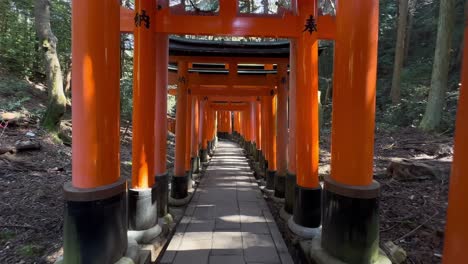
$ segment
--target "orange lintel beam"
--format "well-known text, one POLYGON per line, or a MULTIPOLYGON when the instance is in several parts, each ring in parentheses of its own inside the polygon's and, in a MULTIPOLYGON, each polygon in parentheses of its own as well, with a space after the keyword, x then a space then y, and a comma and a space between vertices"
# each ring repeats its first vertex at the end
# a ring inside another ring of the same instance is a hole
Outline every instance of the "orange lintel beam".
POLYGON ((267 78, 266 75, 227 75, 207 74, 203 74, 189 73, 189 85, 223 85, 246 86, 270 86, 270 87, 275 85, 275 83, 267 78))
MULTIPOLYGON (((173 34, 212 35, 251 36, 294 38, 298 37, 298 30, 291 30, 291 28, 302 28, 305 23, 298 16, 287 13, 281 16, 239 15, 236 10, 221 13, 217 16, 176 15, 171 13, 169 8, 164 8, 156 12, 155 31, 157 32, 173 34)), ((317 20, 318 39, 334 39, 336 30, 334 16, 319 16, 317 20)), ((120 13, 120 28, 121 32, 132 33, 134 22, 134 11, 121 6, 120 13)))
POLYGON ((248 108, 248 106, 234 105, 211 105, 211 108, 216 111, 246 111, 248 108))
MULTIPOLYGON (((256 75, 225 75, 209 74, 189 73, 188 75, 190 85, 227 85, 250 86, 272 86, 276 84, 270 80, 266 76, 256 75)), ((177 79, 178 77, 177 72, 169 71, 169 85, 176 85, 178 81, 177 79)))
POLYGON ((133 33, 134 27, 134 20, 135 14, 134 10, 129 9, 125 7, 121 6, 120 9, 120 29, 121 33, 133 33))
POLYGON ((191 94, 194 95, 227 96, 267 96, 271 95, 272 89, 274 94, 275 93, 274 89, 266 88, 256 88, 232 87, 227 86, 225 87, 207 87, 201 86, 203 87, 199 87, 191 88, 191 94))
POLYGON ((256 102, 258 97, 254 96, 213 96, 209 95, 205 97, 207 101, 217 102, 221 101, 232 102, 256 102))
MULTIPOLYGON (((234 58, 229 58, 229 63, 244 64, 270 64, 287 63, 289 58, 280 58, 258 57, 238 57, 234 58)), ((226 57, 217 57, 215 56, 211 57, 183 56, 170 56, 169 62, 175 63, 180 60, 185 61, 189 61, 195 63, 226 63, 227 60, 226 57)))

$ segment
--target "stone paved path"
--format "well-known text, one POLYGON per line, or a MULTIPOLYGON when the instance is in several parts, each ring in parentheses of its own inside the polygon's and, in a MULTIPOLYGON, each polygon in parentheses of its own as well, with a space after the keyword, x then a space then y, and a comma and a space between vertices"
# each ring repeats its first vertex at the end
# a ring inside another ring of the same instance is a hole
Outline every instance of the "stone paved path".
POLYGON ((219 141, 218 146, 206 172, 173 237, 160 263, 188 264, 192 263, 197 264, 240 264, 245 263, 252 264, 257 263, 286 264, 293 263, 286 246, 259 188, 240 147, 234 143, 226 141, 219 141))

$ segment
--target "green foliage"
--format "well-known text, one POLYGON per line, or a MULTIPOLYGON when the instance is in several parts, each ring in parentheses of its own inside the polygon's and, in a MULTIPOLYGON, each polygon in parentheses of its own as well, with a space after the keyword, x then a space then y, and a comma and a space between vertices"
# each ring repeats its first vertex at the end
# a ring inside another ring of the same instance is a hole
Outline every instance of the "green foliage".
MULTIPOLYGON (((45 77, 44 64, 42 50, 39 49, 39 45, 35 30, 34 19, 34 0, 2 0, 0 3, 0 67, 8 69, 12 73, 21 77, 26 76, 42 82, 45 77)), ((51 0, 51 24, 55 34, 58 39, 58 51, 61 65, 66 66, 69 64, 71 51, 71 4, 69 0, 51 0)))
POLYGON ((17 252, 20 255, 26 257, 32 257, 39 256, 44 252, 45 248, 43 248, 43 247, 31 244, 27 244, 29 245, 24 245, 19 248, 17 252))
MULTIPOLYGON (((390 99, 390 84, 395 50, 396 32, 397 1, 391 0, 381 0, 380 13, 379 47, 378 68, 377 101, 377 111, 376 120, 379 127, 391 128, 412 126, 417 127, 424 113, 429 92, 436 38, 439 6, 439 1, 427 0, 418 0, 416 5, 408 55, 401 77, 401 103, 397 105, 392 105, 390 99)), ((448 90, 452 91, 447 98, 447 105, 444 110, 441 130, 452 132, 454 128, 454 124, 458 94, 457 89, 460 77, 459 55, 464 26, 464 0, 457 0, 455 17, 456 25, 453 36, 451 59, 452 63, 450 79, 448 90)))
POLYGON ((7 230, 3 230, 5 231, 0 231, 0 242, 7 241, 12 239, 16 237, 16 236, 15 232, 7 230))

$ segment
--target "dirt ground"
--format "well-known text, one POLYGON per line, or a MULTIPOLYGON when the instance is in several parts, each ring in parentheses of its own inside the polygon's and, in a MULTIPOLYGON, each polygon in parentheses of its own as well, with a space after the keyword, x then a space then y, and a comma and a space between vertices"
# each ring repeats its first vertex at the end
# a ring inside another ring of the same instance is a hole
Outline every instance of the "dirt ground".
MULTIPOLYGON (((392 241, 403 248, 408 254, 407 263, 440 263, 442 252, 451 157, 452 138, 444 135, 425 134, 415 129, 402 129, 392 132, 376 131, 374 178, 382 184, 382 196, 380 205, 381 225, 380 235, 381 243, 392 241), (387 175, 387 167, 393 159, 406 159, 424 163, 433 168, 435 174, 430 177, 406 178, 397 178, 387 175)), ((39 129, 36 120, 30 120, 25 124, 0 128, 0 148, 12 146, 19 140, 31 140, 41 143, 41 150, 12 154, 7 153, 0 155, 0 263, 53 263, 62 252, 63 199, 62 194, 62 187, 65 182, 71 180, 71 147, 58 143, 56 139, 39 129), (28 131, 34 133, 33 137, 27 136, 28 131)), ((129 178, 131 174, 131 128, 122 122, 121 135, 121 170, 123 176, 129 178)), ((329 134, 325 133, 321 141, 320 175, 325 175, 330 172, 329 134)), ((169 152, 167 159, 169 168, 173 161, 174 136, 169 134, 168 141, 169 152)), ((8 96, 0 94, 0 108, 8 100, 8 96)), ((69 124, 71 120, 66 120, 65 124, 69 124)))

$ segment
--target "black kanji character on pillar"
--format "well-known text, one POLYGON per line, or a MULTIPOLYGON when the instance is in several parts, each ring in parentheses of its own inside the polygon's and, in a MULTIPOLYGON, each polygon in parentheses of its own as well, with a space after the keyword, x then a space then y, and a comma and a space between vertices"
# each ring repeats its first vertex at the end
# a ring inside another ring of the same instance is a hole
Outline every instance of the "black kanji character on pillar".
POLYGON ((142 21, 143 22, 145 23, 145 27, 149 29, 150 27, 150 17, 147 15, 145 10, 142 10, 142 13, 140 14, 137 12, 134 18, 135 24, 136 28, 137 27, 141 26, 142 21))
POLYGON ((303 31, 303 32, 308 31, 311 35, 313 31, 317 32, 317 26, 316 21, 313 15, 310 15, 308 19, 306 21, 305 27, 303 31))

